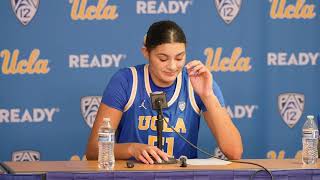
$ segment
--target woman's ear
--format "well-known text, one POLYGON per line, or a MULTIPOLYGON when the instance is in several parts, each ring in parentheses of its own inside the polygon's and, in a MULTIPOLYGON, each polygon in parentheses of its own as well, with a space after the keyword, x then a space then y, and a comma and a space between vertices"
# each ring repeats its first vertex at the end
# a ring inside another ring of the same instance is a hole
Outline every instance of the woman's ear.
POLYGON ((144 45, 141 49, 141 51, 145 59, 149 61, 149 53, 146 47, 144 45))

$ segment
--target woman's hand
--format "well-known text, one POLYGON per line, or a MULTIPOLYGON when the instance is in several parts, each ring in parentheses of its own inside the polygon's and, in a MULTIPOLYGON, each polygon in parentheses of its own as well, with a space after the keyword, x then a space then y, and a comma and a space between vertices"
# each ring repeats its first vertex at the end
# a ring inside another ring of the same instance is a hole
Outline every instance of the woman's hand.
POLYGON ((204 98, 214 94, 212 88, 212 76, 210 72, 207 68, 207 67, 203 65, 201 61, 197 60, 194 60, 190 62, 185 66, 189 75, 192 86, 194 90, 200 97, 200 98, 204 98))
POLYGON ((159 163, 163 162, 162 161, 162 159, 166 161, 168 161, 168 154, 167 154, 159 149, 157 147, 144 144, 134 143, 133 142, 129 148, 129 152, 131 155, 131 156, 135 157, 135 159, 142 162, 146 164, 154 164, 154 160, 155 160, 159 163))

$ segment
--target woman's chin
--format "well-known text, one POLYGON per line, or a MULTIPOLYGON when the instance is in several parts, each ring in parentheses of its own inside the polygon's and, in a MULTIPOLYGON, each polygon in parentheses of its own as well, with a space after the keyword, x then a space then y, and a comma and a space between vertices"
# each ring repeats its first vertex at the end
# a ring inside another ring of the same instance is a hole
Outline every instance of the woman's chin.
POLYGON ((166 86, 170 86, 171 85, 175 82, 176 78, 177 77, 167 77, 165 78, 167 79, 163 80, 163 84, 166 84, 166 86))

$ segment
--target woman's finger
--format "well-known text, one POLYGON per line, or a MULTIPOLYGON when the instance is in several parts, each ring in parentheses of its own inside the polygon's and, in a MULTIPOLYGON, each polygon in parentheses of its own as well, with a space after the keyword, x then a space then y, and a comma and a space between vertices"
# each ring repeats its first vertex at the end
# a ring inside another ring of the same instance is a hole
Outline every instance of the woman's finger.
POLYGON ((162 160, 158 154, 157 154, 155 150, 151 149, 149 151, 150 156, 151 154, 157 162, 160 163, 162 162, 162 160))
POLYGON ((142 154, 147 161, 151 164, 154 164, 154 162, 150 157, 147 151, 145 149, 144 151, 143 149, 142 154))
POLYGON ((161 158, 166 161, 169 161, 168 156, 169 155, 157 148, 155 150, 158 155, 160 155, 161 158))
POLYGON ((202 64, 201 61, 197 60, 192 60, 194 61, 189 62, 186 66, 187 69, 191 69, 195 66, 199 64, 202 64))
POLYGON ((207 72, 207 70, 205 66, 204 68, 202 68, 197 71, 199 75, 203 73, 207 72))
POLYGON ((136 157, 137 160, 142 162, 146 164, 149 164, 149 162, 145 159, 143 155, 140 154, 138 157, 137 159, 136 157))
POLYGON ((199 70, 205 66, 203 64, 199 64, 195 66, 191 69, 190 68, 189 74, 193 75, 198 73, 199 70))

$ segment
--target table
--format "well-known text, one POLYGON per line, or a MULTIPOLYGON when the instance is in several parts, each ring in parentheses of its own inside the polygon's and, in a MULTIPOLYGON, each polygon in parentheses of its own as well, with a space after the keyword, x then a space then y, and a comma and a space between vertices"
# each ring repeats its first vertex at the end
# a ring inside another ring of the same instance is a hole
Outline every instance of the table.
MULTIPOLYGON (((180 167, 179 164, 161 165, 147 165, 139 163, 135 163, 135 168, 126 168, 126 161, 121 160, 116 162, 114 170, 110 172, 99 171, 96 161, 49 161, 27 162, 3 162, 2 164, 8 169, 10 174, 0 175, 0 180, 10 180, 17 176, 15 175, 24 175, 27 177, 34 176, 32 180, 44 179, 45 178, 49 180, 69 180, 77 179, 81 180, 88 179, 118 179, 141 179, 145 180, 150 179, 220 179, 249 179, 252 174, 261 168, 253 165, 247 164, 232 163, 225 166, 193 166, 189 165, 185 168, 180 167)), ((320 179, 320 165, 319 161, 315 166, 304 166, 299 160, 293 159, 274 160, 274 159, 249 159, 241 161, 257 163, 264 166, 271 171, 275 179, 320 179)), ((265 172, 261 172, 256 176, 260 179, 271 179, 265 172)))

